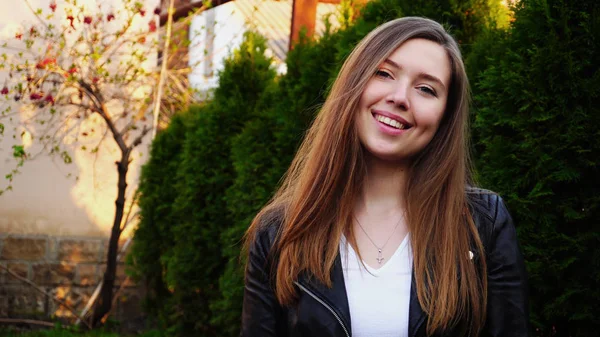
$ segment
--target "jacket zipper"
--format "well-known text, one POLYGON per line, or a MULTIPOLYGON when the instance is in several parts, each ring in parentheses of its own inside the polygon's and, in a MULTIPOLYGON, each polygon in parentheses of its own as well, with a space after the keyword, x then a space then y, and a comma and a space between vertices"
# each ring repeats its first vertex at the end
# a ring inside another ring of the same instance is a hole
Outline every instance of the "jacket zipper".
POLYGON ((315 294, 299 283, 298 282, 294 282, 297 286, 317 301, 325 307, 332 313, 339 323, 343 329, 347 337, 351 337, 347 329, 342 321, 338 315, 333 309, 332 307, 327 304, 322 300, 315 294))

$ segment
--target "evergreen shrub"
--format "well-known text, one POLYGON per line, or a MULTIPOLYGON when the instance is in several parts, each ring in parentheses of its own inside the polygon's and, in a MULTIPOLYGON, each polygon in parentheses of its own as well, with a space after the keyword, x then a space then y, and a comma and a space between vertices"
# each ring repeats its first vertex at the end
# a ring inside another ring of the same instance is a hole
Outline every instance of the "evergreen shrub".
POLYGON ((254 107, 275 78, 275 73, 271 66, 271 59, 265 55, 266 41, 256 33, 247 32, 241 45, 225 63, 224 69, 220 74, 220 83, 209 103, 192 109, 189 126, 185 132, 171 130, 171 125, 164 133, 178 132, 179 142, 176 157, 151 159, 146 168, 147 176, 162 175, 162 180, 156 179, 148 183, 160 185, 151 187, 142 184, 141 207, 151 215, 159 208, 161 196, 146 192, 153 189, 168 190, 170 198, 164 198, 164 208, 169 211, 158 225, 143 218, 135 237, 137 248, 132 252, 131 265, 148 280, 159 280, 157 288, 168 288, 168 295, 152 302, 156 314, 164 322, 163 327, 169 335, 180 336, 200 335, 205 336, 222 336, 210 323, 213 314, 210 309, 210 302, 217 298, 219 277, 223 273, 226 260, 220 242, 221 233, 231 226, 224 193, 233 182, 234 169, 229 158, 232 139, 241 131, 244 125, 253 115, 254 107), (169 246, 157 256, 157 245, 169 246), (153 258, 155 265, 151 265, 153 258))
POLYGON ((509 31, 495 40, 495 53, 488 53, 488 67, 479 77, 474 89, 477 112, 475 127, 478 137, 477 166, 482 184, 503 195, 515 220, 529 271, 532 321, 536 336, 566 336, 588 337, 597 336, 600 329, 600 220, 600 133, 597 126, 600 122, 600 109, 598 103, 600 96, 600 4, 595 0, 522 0, 515 9, 515 19, 509 31))
POLYGON ((169 127, 158 134, 152 143, 149 160, 142 169, 138 191, 141 195, 139 200, 140 212, 140 222, 135 232, 130 254, 127 255, 128 272, 136 281, 144 283, 148 292, 146 299, 145 307, 148 313, 158 318, 159 325, 163 327, 167 326, 167 318, 161 309, 170 299, 170 293, 163 276, 165 268, 165 258, 175 244, 171 227, 173 220, 173 205, 177 195, 175 174, 182 160, 184 136, 189 129, 190 117, 200 113, 201 107, 193 107, 190 112, 177 114, 171 120, 169 127))
POLYGON ((241 131, 246 121, 252 118, 255 105, 274 79, 275 73, 271 66, 271 59, 265 55, 266 41, 256 33, 246 33, 241 45, 231 58, 227 59, 212 100, 203 113, 199 115, 193 128, 186 138, 183 150, 183 160, 177 174, 179 194, 175 202, 176 222, 173 230, 176 243, 170 255, 166 272, 167 281, 174 290, 174 305, 177 309, 177 316, 172 327, 174 335, 186 336, 192 334, 208 336, 221 336, 209 323, 213 315, 210 309, 210 302, 217 298, 219 277, 223 273, 226 260, 223 254, 223 247, 220 242, 220 236, 231 224, 224 193, 234 181, 234 169, 230 159, 231 140, 241 131))

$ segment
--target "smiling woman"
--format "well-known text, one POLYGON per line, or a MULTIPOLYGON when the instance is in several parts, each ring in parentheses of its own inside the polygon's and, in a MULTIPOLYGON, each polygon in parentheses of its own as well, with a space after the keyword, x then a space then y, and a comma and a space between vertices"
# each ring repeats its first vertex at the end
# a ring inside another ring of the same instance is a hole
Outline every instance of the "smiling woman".
POLYGON ((307 134, 281 186, 270 203, 256 216, 247 234, 248 258, 242 320, 242 336, 528 336, 527 288, 523 261, 510 216, 498 194, 472 187, 467 146, 468 82, 460 52, 455 40, 436 22, 424 18, 408 17, 391 21, 374 30, 358 44, 345 62, 322 109, 307 134))
POLYGON ((361 96, 359 104, 359 114, 356 121, 358 136, 365 149, 375 157, 385 160, 400 161, 405 165, 409 165, 410 159, 430 142, 438 128, 444 112, 448 95, 447 89, 451 73, 451 65, 444 48, 437 43, 421 38, 408 40, 398 48, 379 66, 375 74, 368 82, 361 96))

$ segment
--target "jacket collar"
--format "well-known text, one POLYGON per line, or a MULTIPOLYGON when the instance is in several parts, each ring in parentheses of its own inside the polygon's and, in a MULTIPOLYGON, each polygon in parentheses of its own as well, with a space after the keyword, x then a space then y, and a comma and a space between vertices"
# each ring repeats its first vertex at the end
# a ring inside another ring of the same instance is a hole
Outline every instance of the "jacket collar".
MULTIPOLYGON (((339 253, 335 260, 332 271, 332 282, 333 286, 329 288, 320 282, 313 280, 306 275, 301 275, 298 281, 304 286, 308 288, 317 295, 336 311, 336 313, 340 316, 348 331, 351 331, 351 319, 347 295, 340 256, 339 253)), ((410 294, 409 313, 409 337, 414 337, 424 322, 426 316, 419 303, 416 291, 416 284, 413 270, 412 277, 412 281, 410 294)))
POLYGON ((344 280, 340 255, 338 254, 334 262, 331 277, 333 286, 329 288, 325 285, 304 274, 299 277, 298 282, 312 291, 336 311, 336 312, 341 318, 351 336, 351 322, 350 313, 344 280))

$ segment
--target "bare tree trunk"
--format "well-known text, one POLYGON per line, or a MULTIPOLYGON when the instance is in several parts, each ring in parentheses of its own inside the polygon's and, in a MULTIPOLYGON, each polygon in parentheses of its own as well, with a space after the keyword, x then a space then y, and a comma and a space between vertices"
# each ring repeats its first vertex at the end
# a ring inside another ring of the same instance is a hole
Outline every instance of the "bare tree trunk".
POLYGON ((127 177, 129 162, 129 151, 125 151, 122 155, 121 160, 117 162, 118 178, 118 195, 116 201, 116 210, 107 253, 106 266, 103 282, 99 297, 97 301, 92 319, 91 326, 97 326, 103 323, 104 317, 111 312, 113 296, 113 292, 116 276, 117 259, 119 239, 122 231, 121 226, 124 213, 125 203, 125 194, 127 186, 126 177, 127 177))

